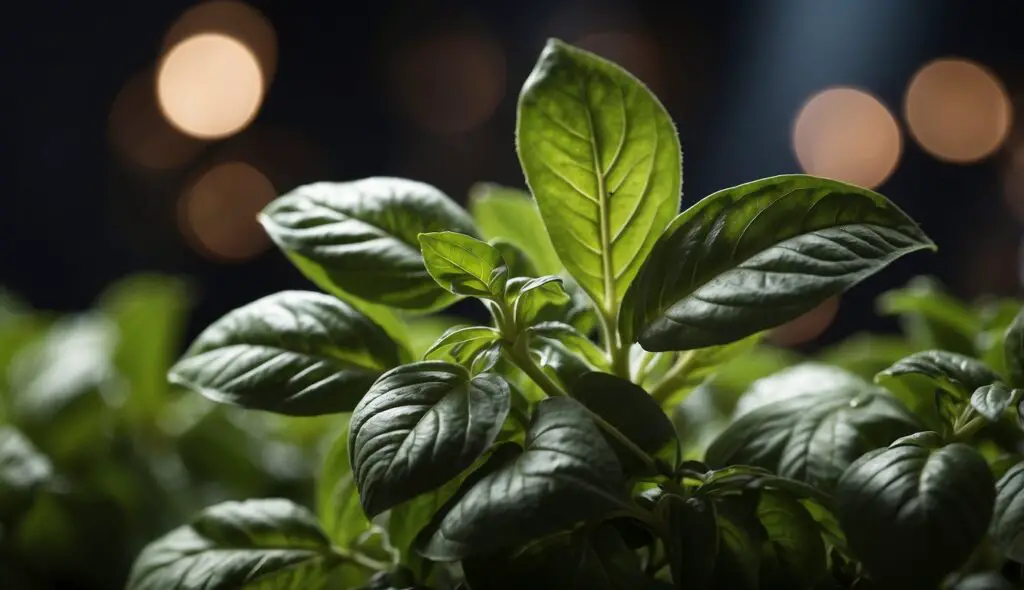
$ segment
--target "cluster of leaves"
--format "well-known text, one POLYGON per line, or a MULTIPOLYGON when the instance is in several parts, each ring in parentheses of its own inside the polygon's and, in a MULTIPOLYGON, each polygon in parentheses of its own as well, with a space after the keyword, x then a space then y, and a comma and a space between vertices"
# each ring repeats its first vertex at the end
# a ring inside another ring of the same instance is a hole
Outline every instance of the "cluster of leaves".
MULTIPOLYGON (((302 186, 272 202, 260 217, 272 240, 323 293, 289 291, 270 295, 225 315, 200 335, 169 373, 172 381, 221 403, 291 416, 332 415, 340 429, 319 474, 315 512, 282 498, 215 504, 151 544, 136 558, 130 589, 203 588, 705 588, 1002 588, 1012 583, 997 570, 1022 559, 1024 465, 1019 462, 1021 431, 1014 417, 1024 382, 1024 316, 982 320, 967 342, 1001 358, 999 368, 953 351, 918 351, 879 372, 876 384, 840 367, 806 361, 758 381, 739 398, 727 424, 697 458, 684 450, 685 429, 668 414, 732 362, 751 356, 762 332, 796 318, 906 254, 935 247, 910 218, 880 194, 839 182, 800 175, 772 177, 714 193, 680 213, 681 152, 674 126, 658 100, 624 70, 589 53, 552 40, 519 95, 517 148, 530 193, 481 186, 465 211, 432 186, 389 177, 302 186), (408 333, 409 320, 468 298, 480 301, 493 318, 489 325, 454 326, 419 354, 408 333)), ((906 302, 889 308, 950 329, 937 310, 906 302)))

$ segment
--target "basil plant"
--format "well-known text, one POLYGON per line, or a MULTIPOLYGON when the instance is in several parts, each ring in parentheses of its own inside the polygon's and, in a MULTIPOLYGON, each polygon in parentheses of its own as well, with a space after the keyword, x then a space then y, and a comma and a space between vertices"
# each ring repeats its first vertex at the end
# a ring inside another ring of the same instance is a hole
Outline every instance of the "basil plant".
MULTIPOLYGON (((765 379, 741 399, 732 422, 708 448, 704 462, 685 460, 671 411, 717 367, 757 346, 760 334, 803 314, 909 253, 936 248, 914 221, 881 194, 837 181, 803 175, 774 176, 716 192, 681 212, 682 156, 676 129, 661 102, 627 71, 581 49, 551 39, 517 100, 516 145, 529 193, 487 184, 474 189, 467 212, 435 187, 411 180, 381 177, 303 185, 268 204, 259 221, 279 248, 320 291, 286 291, 266 296, 227 314, 203 331, 170 372, 170 380, 217 402, 291 416, 337 415, 338 434, 326 451, 313 510, 282 499, 253 499, 214 505, 142 550, 127 583, 131 590, 252 588, 679 589, 935 587, 965 563, 986 564, 1004 549, 1020 560, 1024 525, 1021 464, 1009 472, 998 494, 988 462, 966 440, 1019 401, 1020 376, 1009 382, 960 359, 933 352, 904 360, 884 374, 895 382, 923 378, 927 395, 945 391, 957 427, 942 430, 943 414, 926 423, 921 406, 830 365, 802 365, 765 379), (464 298, 480 301, 492 319, 487 325, 455 325, 423 347, 411 327, 464 298), (1006 523, 982 558, 976 554, 998 509, 1006 523)), ((1013 368, 1024 366, 1023 327, 1012 335, 1013 368)))

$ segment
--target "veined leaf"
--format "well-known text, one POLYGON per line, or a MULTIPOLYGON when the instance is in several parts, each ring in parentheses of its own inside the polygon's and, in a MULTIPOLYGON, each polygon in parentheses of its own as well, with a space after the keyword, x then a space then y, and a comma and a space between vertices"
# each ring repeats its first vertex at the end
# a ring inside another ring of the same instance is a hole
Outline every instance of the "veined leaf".
POLYGON ((921 249, 934 249, 934 245, 906 214, 880 194, 841 182, 804 175, 784 175, 752 182, 711 194, 675 218, 662 235, 628 291, 620 320, 620 331, 650 351, 685 350, 727 343, 795 319, 829 298, 862 281, 901 256, 921 249))
POLYGON ((510 408, 510 390, 504 378, 494 374, 484 374, 471 378, 465 368, 445 362, 424 361, 398 367, 383 375, 370 389, 353 412, 349 438, 351 462, 363 507, 368 516, 372 517, 396 505, 439 487, 473 464, 495 441, 510 408))
POLYGON ((537 406, 526 434, 525 448, 521 449, 514 443, 506 443, 496 451, 487 463, 468 477, 459 490, 421 534, 417 542, 421 554, 434 560, 454 560, 512 547, 570 527, 575 523, 629 505, 623 487, 624 479, 618 461, 583 407, 570 397, 544 399, 537 406))
POLYGON ((437 310, 452 303, 455 297, 440 287, 429 275, 424 265, 418 240, 419 233, 453 231, 469 235, 476 235, 472 220, 464 210, 437 189, 427 184, 399 178, 374 177, 348 182, 320 182, 299 187, 269 204, 258 218, 276 244, 288 253, 306 275, 323 289, 348 293, 363 300, 409 310, 437 310))
POLYGON ((317 511, 321 524, 333 542, 342 547, 349 547, 362 535, 371 529, 371 524, 362 510, 349 459, 348 438, 349 430, 347 418, 344 425, 337 434, 324 459, 322 468, 317 479, 316 499, 317 511))
POLYGON ((500 297, 503 293, 508 276, 508 269, 497 248, 470 236, 448 231, 419 234, 419 240, 427 270, 437 283, 453 294, 489 298, 500 297))
POLYGON ((826 577, 826 549, 818 523, 798 500, 782 493, 765 493, 761 495, 757 511, 758 517, 767 534, 768 539, 764 546, 765 554, 760 572, 761 586, 767 588, 813 588, 826 577))
POLYGON ((449 360, 470 369, 481 354, 485 354, 498 343, 501 337, 501 333, 491 327, 477 326, 455 327, 444 333, 424 354, 424 360, 449 360))
POLYGON ((401 359, 399 347, 379 326, 339 299, 319 293, 300 291, 285 291, 260 299, 228 313, 204 330, 169 373, 170 381, 196 391, 214 401, 291 415, 314 415, 351 411, 381 373, 399 364, 401 359))
MULTIPOLYGON (((1000 380, 999 375, 980 361, 967 356, 945 351, 934 350, 915 353, 898 361, 890 367, 877 375, 875 381, 888 387, 901 381, 906 381, 908 387, 914 388, 913 378, 920 382, 923 378, 926 383, 915 389, 914 393, 923 392, 930 394, 937 387, 947 391, 957 400, 965 400, 978 388, 1000 380)), ((895 393, 900 393, 899 388, 894 388, 895 393)))
POLYGON ((541 317, 546 307, 559 307, 569 303, 570 299, 563 288, 559 277, 549 275, 531 279, 525 282, 519 289, 513 305, 513 313, 516 325, 524 327, 529 326, 541 317))
POLYGON ((568 324, 557 322, 542 322, 527 329, 528 337, 532 348, 541 348, 546 344, 557 342, 564 346, 566 350, 582 358, 595 369, 608 372, 608 361, 604 352, 592 341, 568 324))
POLYGON ((204 510, 190 524, 174 530, 147 546, 138 557, 132 569, 127 586, 128 590, 163 590, 170 588, 185 590, 225 590, 267 588, 321 588, 330 570, 341 563, 341 558, 332 552, 330 541, 309 511, 281 498, 222 503, 204 510))
POLYGON ((990 533, 999 551, 1006 557, 1020 563, 1024 563, 1024 463, 1018 463, 1007 471, 996 483, 996 498, 990 533))
POLYGON ((552 38, 546 46, 519 97, 517 126, 518 152, 528 184, 537 201, 546 229, 563 265, 606 315, 614 317, 620 300, 658 236, 679 208, 681 180, 681 149, 673 123, 662 105, 639 81, 617 65, 552 38))

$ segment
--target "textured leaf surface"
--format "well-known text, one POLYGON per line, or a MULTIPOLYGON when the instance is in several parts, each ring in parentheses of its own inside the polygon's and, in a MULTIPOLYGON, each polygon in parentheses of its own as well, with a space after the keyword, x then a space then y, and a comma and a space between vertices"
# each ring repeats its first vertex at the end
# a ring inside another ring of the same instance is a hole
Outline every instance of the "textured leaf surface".
POLYGON ((565 268, 606 314, 612 314, 660 232, 679 209, 681 178, 681 150, 673 123, 662 105, 641 83, 615 64, 556 40, 549 41, 521 92, 518 109, 517 132, 519 157, 529 186, 536 199, 549 236, 565 268))
POLYGON ((1011 389, 1000 383, 995 383, 977 388, 970 398, 971 405, 977 412, 993 422, 998 421, 1000 417, 1014 402, 1019 396, 1019 392, 1011 389))
POLYGON ((435 360, 450 361, 468 368, 472 367, 480 355, 486 354, 497 346, 501 333, 491 327, 475 326, 468 327, 455 327, 445 332, 423 355, 425 360, 435 360))
POLYGON ((607 444, 583 407, 573 399, 563 397, 542 400, 537 406, 526 434, 525 449, 509 442, 499 449, 485 465, 467 479, 456 494, 421 534, 417 544, 421 553, 431 559, 452 560, 514 546, 569 527, 575 523, 627 505, 624 495, 622 471, 613 451, 607 444))
POLYGON ((908 252, 935 247, 914 222, 892 203, 877 193, 836 181, 801 175, 784 175, 752 182, 712 194, 679 215, 664 232, 627 293, 619 329, 650 351, 685 350, 728 343, 799 317, 830 297, 848 289, 908 252))
POLYGON ((128 590, 164 590, 168 588, 183 590, 210 590, 312 588, 320 587, 328 571, 341 560, 331 552, 330 541, 307 510, 281 499, 223 503, 206 509, 195 518, 191 524, 174 530, 146 547, 134 563, 127 586, 128 590))
POLYGON ((859 557, 873 577, 895 587, 933 587, 948 573, 964 563, 985 535, 992 517, 995 497, 994 482, 984 458, 969 446, 957 443, 935 449, 932 440, 921 439, 928 445, 915 444, 915 439, 895 442, 890 448, 869 453, 853 464, 843 476, 837 489, 838 517, 851 549, 859 557))
POLYGON ((940 350, 932 350, 915 353, 898 361, 876 377, 876 381, 885 384, 891 379, 899 379, 909 376, 928 379, 929 385, 942 388, 959 400, 966 400, 976 389, 1000 380, 999 376, 982 362, 967 356, 940 350))
POLYGON ((472 235, 477 234, 469 215, 439 190, 427 184, 399 178, 375 177, 348 182, 322 182, 301 186, 273 201, 260 215, 260 221, 275 243, 297 260, 300 269, 323 289, 348 293, 361 299, 404 309, 423 310, 439 309, 451 303, 455 297, 435 283, 425 268, 418 241, 419 233, 451 231, 472 235))
POLYGON ((258 300, 228 313, 204 330, 170 372, 170 381, 194 390, 215 401, 291 415, 313 415, 351 411, 379 374, 400 363, 400 348, 382 329, 351 306, 332 296, 304 291, 284 291, 258 300))
POLYGON ((996 545, 1003 555, 1020 563, 1024 563, 1024 463, 1018 463, 1004 474, 996 484, 996 497, 991 529, 991 534, 996 545))
POLYGON ((429 273, 437 283, 453 294, 491 298, 500 296, 503 292, 508 276, 508 269, 498 249, 493 246, 470 236, 450 231, 419 234, 419 239, 426 267, 429 273))
POLYGON ((385 374, 377 381, 355 409, 351 420, 349 442, 352 465, 362 504, 367 515, 372 516, 425 492, 438 488, 468 467, 488 449, 497 437, 510 408, 510 390, 504 378, 494 374, 483 374, 473 378, 460 366, 438 361, 425 361, 399 367, 385 374))

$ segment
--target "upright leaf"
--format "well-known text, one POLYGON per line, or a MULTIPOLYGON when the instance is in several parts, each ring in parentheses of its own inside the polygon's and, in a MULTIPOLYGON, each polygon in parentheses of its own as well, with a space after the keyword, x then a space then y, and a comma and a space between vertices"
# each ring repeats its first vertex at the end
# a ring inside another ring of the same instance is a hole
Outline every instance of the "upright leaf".
POLYGON ((998 421, 1001 415, 1012 406, 1015 400, 1020 398, 1020 390, 1012 390, 1001 383, 994 383, 979 388, 973 393, 970 399, 971 406, 980 414, 992 422, 998 421))
POLYGON ((513 443, 507 443, 482 467, 472 474, 420 535, 417 544, 422 555, 435 560, 454 560, 521 545, 526 542, 570 527, 574 524, 614 509, 624 509, 629 505, 623 487, 623 474, 614 453, 604 440, 585 409, 575 400, 563 397, 544 399, 537 406, 526 434, 525 447, 521 450, 513 443))
POLYGON ((438 361, 425 361, 395 368, 381 377, 355 408, 351 421, 349 441, 352 466, 364 511, 371 517, 425 492, 438 488, 468 467, 488 449, 497 437, 510 407, 509 386, 503 378, 494 374, 483 374, 473 378, 460 366, 438 361))
POLYGON ((513 305, 513 314, 517 326, 525 327, 531 325, 543 317, 546 308, 563 306, 570 302, 570 298, 563 289, 560 278, 552 275, 527 280, 519 289, 513 305))
POLYGON ((678 210, 681 184, 681 149, 673 123, 662 105, 640 82, 623 69, 592 54, 553 39, 548 42, 520 95, 517 124, 518 152, 527 181, 561 262, 607 317, 614 317, 622 296, 665 225, 678 210))
POLYGON ((480 183, 471 187, 468 207, 483 236, 490 240, 500 239, 505 240, 522 250, 535 265, 541 274, 555 274, 562 270, 562 265, 546 231, 536 203, 528 192, 491 183, 480 183))
POLYGON ((724 344, 794 319, 835 295, 855 285, 903 255, 935 246, 909 217, 880 194, 841 182, 802 175, 785 175, 755 181, 711 194, 678 216, 664 232, 627 293, 619 330, 650 351, 684 350, 724 344))
POLYGON ((1010 379, 1010 383, 1015 387, 1024 387, 1024 308, 1016 316, 1005 332, 1004 345, 1005 362, 1010 379))
POLYGON ((933 436, 898 441, 888 448, 867 453, 847 470, 837 488, 838 517, 850 547, 874 578, 893 587, 908 588, 935 587, 946 574, 962 565, 985 535, 992 517, 995 498, 994 483, 985 460, 972 447, 959 443, 937 447, 933 436))
POLYGON ((292 258, 304 274, 322 288, 333 293, 348 293, 363 300, 404 309, 419 310, 435 310, 449 305, 455 297, 435 283, 426 270, 417 237, 421 233, 451 231, 472 235, 476 234, 471 217, 438 189, 426 184, 399 178, 374 177, 348 182, 321 182, 301 186, 275 200, 264 209, 258 218, 274 242, 292 258))
POLYGON ((349 547, 362 535, 370 530, 371 524, 363 513, 350 464, 348 448, 348 420, 345 420, 344 427, 340 429, 326 455, 317 480, 316 498, 317 512, 321 524, 332 541, 342 547, 349 547))
POLYGON ((1011 559, 1019 563, 1024 563, 1024 463, 1018 463, 1007 471, 996 483, 996 494, 995 505, 990 532, 997 548, 1006 558, 1011 559))
POLYGON ((223 590, 245 588, 322 588, 329 571, 341 562, 341 558, 332 552, 330 541, 307 510, 281 498, 222 503, 205 509, 190 524, 174 530, 147 546, 138 557, 132 569, 127 586, 128 590, 164 590, 169 587, 187 590, 223 590))
POLYGON ((427 270, 436 282, 448 291, 456 295, 463 295, 487 298, 496 298, 502 296, 508 276, 508 269, 498 249, 491 245, 464 234, 448 231, 419 234, 419 240, 427 270))
POLYGON ((455 327, 444 333, 423 355, 424 360, 448 360, 468 368, 472 367, 479 355, 486 354, 497 346, 501 337, 501 333, 491 327, 475 326, 455 327))
POLYGON ((379 375, 400 362, 400 347, 377 325, 342 300, 322 294, 302 291, 284 291, 258 300, 228 313, 205 329, 172 369, 169 376, 172 382, 194 390, 214 401, 291 415, 314 415, 351 411, 379 375))

